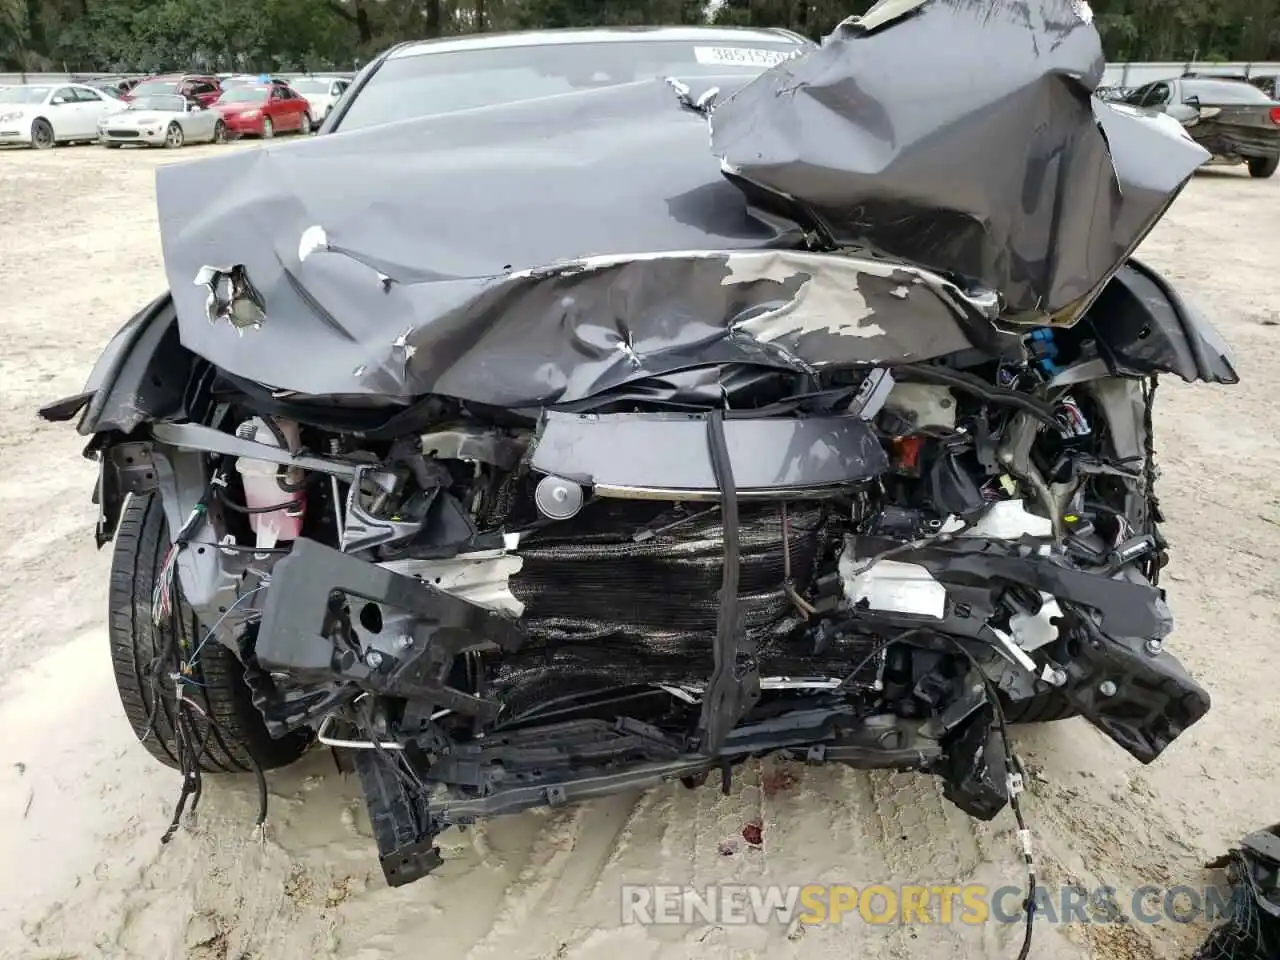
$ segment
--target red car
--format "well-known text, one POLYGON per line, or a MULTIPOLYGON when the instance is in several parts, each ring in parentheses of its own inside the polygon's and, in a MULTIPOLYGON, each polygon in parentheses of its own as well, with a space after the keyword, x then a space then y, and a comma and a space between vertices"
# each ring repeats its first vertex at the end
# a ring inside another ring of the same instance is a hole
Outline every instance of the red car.
POLYGON ((138 97, 178 94, 207 106, 216 101, 222 93, 221 87, 216 77, 204 75, 178 74, 150 76, 138 83, 125 93, 122 98, 128 100, 138 97))
POLYGON ((290 88, 270 83, 248 85, 238 85, 224 91, 212 107, 220 112, 229 131, 237 135, 254 135, 269 139, 277 133, 294 131, 309 135, 312 129, 308 101, 290 88))

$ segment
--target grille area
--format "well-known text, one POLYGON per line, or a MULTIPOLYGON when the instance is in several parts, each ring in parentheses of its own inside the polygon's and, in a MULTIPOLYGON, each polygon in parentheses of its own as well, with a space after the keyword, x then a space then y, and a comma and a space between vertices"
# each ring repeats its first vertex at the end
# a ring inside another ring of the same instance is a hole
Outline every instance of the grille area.
MULTIPOLYGON (((526 604, 523 620, 531 639, 517 656, 505 656, 494 679, 499 688, 544 689, 564 693, 602 684, 705 680, 714 665, 713 647, 723 566, 723 526, 720 511, 699 505, 682 510, 667 504, 597 500, 575 518, 521 543, 522 570, 510 579, 511 591, 526 604)), ((740 507, 740 627, 757 645, 763 674, 794 666, 802 656, 790 639, 805 627, 783 589, 786 564, 783 547, 783 524, 778 503, 740 507)), ((792 577, 799 589, 807 585, 836 542, 826 506, 791 504, 787 519, 792 577)))
MULTIPOLYGON (((667 653, 684 657, 707 645, 716 625, 723 568, 723 523, 719 510, 702 507, 679 511, 658 505, 605 501, 593 504, 572 521, 555 525, 552 533, 521 543, 522 570, 511 579, 511 589, 526 604, 525 621, 533 637, 551 644, 578 643, 644 645, 651 655, 667 653)), ((783 591, 785 568, 782 520, 778 504, 741 508, 739 528, 740 558, 739 612, 741 628, 759 639, 793 610, 783 591)), ((801 588, 809 582, 828 537, 824 506, 790 507, 788 521, 792 576, 801 588)))

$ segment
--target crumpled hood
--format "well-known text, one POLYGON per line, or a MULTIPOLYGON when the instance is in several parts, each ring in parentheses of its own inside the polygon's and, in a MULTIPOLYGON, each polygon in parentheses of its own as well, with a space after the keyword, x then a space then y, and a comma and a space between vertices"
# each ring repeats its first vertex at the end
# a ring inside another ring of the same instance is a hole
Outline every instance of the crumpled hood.
POLYGON ((1208 155, 1167 118, 1150 119, 1093 97, 1106 63, 1088 5, 1082 0, 883 0, 866 15, 843 22, 818 50, 779 65, 715 111, 712 149, 761 206, 814 225, 835 245, 869 247, 919 265, 959 275, 968 282, 1001 293, 1007 312, 1056 315, 1092 295, 1149 232, 1183 184, 1208 155))
POLYGON ((741 76, 698 81, 686 101, 720 85, 723 101, 708 121, 659 79, 420 119, 158 168, 157 190, 163 251, 184 345, 231 374, 281 391, 405 399, 430 392, 512 407, 576 400, 633 380, 729 362, 808 372, 825 366, 917 361, 977 345, 991 352, 1007 348, 991 320, 1000 309, 1037 324, 1091 297, 1123 261, 1207 155, 1177 127, 1091 98, 1102 64, 1097 34, 1070 0, 894 2, 905 14, 883 19, 884 9, 842 26, 823 48, 782 63, 725 101, 743 83, 741 76), (781 255, 767 251, 802 250, 816 242, 826 251, 781 255))

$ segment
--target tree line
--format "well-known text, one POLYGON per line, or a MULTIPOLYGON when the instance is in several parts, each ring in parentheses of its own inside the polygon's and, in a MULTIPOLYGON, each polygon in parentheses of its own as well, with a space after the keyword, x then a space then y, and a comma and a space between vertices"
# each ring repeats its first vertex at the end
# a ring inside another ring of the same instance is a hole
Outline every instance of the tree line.
MULTIPOLYGON (((0 70, 144 72, 174 69, 251 71, 353 69, 396 41, 490 31, 573 26, 708 23, 785 27, 819 39, 847 16, 864 12, 873 0, 0 0, 0 70)), ((1108 57, 1112 61, 1280 60, 1280 0, 1093 0, 1092 5, 1108 57)))

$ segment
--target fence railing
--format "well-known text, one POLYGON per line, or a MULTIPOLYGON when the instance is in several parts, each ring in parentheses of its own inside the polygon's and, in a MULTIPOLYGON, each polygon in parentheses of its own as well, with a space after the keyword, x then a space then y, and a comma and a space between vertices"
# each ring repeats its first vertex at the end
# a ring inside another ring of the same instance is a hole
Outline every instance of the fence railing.
POLYGON ((1242 76, 1246 77, 1280 75, 1280 62, 1119 62, 1107 64, 1103 82, 1103 86, 1133 88, 1157 81, 1171 79, 1192 71, 1208 75, 1223 76, 1242 76))
MULTIPOLYGON (((118 79, 149 76, 148 74, 134 73, 82 72, 44 73, 31 72, 29 73, 0 73, 0 85, 41 84, 76 82, 86 82, 101 78, 118 79)), ((270 76, 288 79, 316 76, 350 78, 354 76, 354 71, 348 70, 320 71, 309 73, 292 71, 288 72, 271 72, 270 76)))
MULTIPOLYGON (((1280 75, 1280 62, 1118 62, 1107 65, 1103 81, 1103 86, 1132 88, 1151 82, 1177 77, 1190 70, 1207 74, 1255 76, 1280 75)), ((0 85, 8 84, 73 82, 101 77, 121 77, 144 76, 141 74, 85 73, 0 73, 0 85)), ((354 76, 354 71, 315 71, 314 75, 348 77, 354 76)), ((309 74, 298 72, 280 72, 273 75, 285 78, 305 77, 309 74)))

